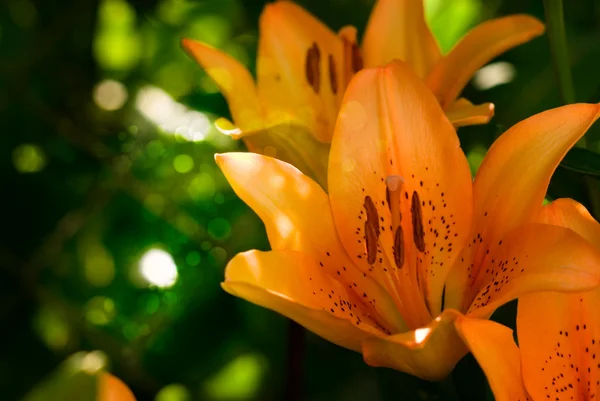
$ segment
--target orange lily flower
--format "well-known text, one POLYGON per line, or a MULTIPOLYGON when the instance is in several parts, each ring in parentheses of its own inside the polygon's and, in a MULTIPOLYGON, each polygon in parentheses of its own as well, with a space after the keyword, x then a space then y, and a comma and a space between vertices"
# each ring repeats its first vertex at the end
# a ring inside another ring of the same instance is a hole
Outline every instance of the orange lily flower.
MULTIPOLYGON (((457 328, 484 371, 497 401, 530 400, 591 400, 598 397, 600 385, 600 289, 576 294, 544 293, 530 294, 519 299, 517 318, 518 348, 514 341, 512 330, 495 322, 474 320, 462 318, 457 320, 457 328)), ((600 250, 600 224, 594 220, 583 206, 570 199, 560 199, 542 209, 541 221, 566 227, 576 232, 600 250)), ((595 267, 600 271, 600 264, 595 267)))
POLYGON ((552 173, 568 149, 573 146, 600 114, 599 105, 577 104, 541 113, 513 126, 491 148, 473 182, 455 130, 431 92, 405 62, 396 61, 384 67, 361 70, 351 82, 344 98, 333 138, 329 164, 329 193, 288 163, 253 153, 229 153, 215 156, 218 164, 239 197, 252 207, 265 224, 272 252, 250 251, 236 255, 228 264, 222 286, 227 292, 283 314, 322 337, 344 347, 361 352, 369 365, 386 366, 432 380, 444 378, 467 351, 453 324, 461 312, 471 317, 488 318, 497 307, 525 293, 536 291, 582 291, 600 285, 600 252, 567 228, 534 222, 552 173))
POLYGON ((98 401, 137 401, 129 388, 118 378, 108 373, 102 373, 99 378, 98 389, 98 401))
POLYGON ((434 92, 446 113, 455 126, 487 123, 493 114, 493 104, 473 105, 464 98, 457 99, 461 91, 477 70, 498 55, 543 33, 545 26, 533 17, 518 15, 491 20, 473 29, 455 47, 448 55, 442 56, 435 40, 425 21, 422 0, 379 0, 375 5, 367 27, 361 49, 357 46, 355 29, 349 26, 342 29, 337 35, 321 22, 299 6, 289 1, 279 1, 266 6, 261 16, 256 84, 247 69, 230 56, 205 44, 189 39, 183 39, 183 47, 207 72, 216 83, 227 100, 235 124, 220 122, 221 129, 237 138, 242 138, 250 151, 273 156, 293 164, 325 186, 328 150, 341 100, 348 82, 362 66, 372 67, 386 64, 394 59, 405 60, 434 92))

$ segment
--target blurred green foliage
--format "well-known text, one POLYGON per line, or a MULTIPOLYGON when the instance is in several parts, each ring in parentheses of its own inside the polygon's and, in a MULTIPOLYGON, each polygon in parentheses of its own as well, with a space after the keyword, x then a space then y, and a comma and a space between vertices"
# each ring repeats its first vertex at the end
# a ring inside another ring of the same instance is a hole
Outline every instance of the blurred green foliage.
MULTIPOLYGON (((129 384, 140 401, 237 400, 276 400, 282 397, 286 380, 286 319, 223 293, 219 286, 227 260, 238 252, 252 248, 269 249, 262 223, 233 193, 213 162, 214 153, 243 149, 241 145, 218 133, 211 125, 218 116, 228 116, 227 105, 208 76, 183 53, 178 42, 183 36, 201 40, 228 52, 252 70, 256 54, 258 17, 265 1, 255 0, 83 0, 76 1, 8 0, 0 6, 0 109, 3 125, 0 178, 5 182, 2 238, 0 244, 0 399, 19 400, 74 352, 101 349, 111 362, 111 370, 129 384)), ((470 356, 458 364, 453 383, 431 384, 394 372, 368 368, 359 356, 307 334, 302 383, 305 400, 453 399, 457 392, 465 399, 491 399, 485 380, 470 356)), ((506 53, 500 60, 512 72, 504 85, 469 85, 465 95, 474 102, 494 101, 497 112, 491 125, 461 129, 459 133, 474 172, 492 141, 509 126, 535 113, 560 104, 546 36, 506 53)), ((582 0, 566 4, 566 26, 577 101, 599 101, 600 2, 582 0)), ((482 20, 512 13, 528 13, 544 19, 541 0, 427 0, 427 16, 443 50, 447 51, 467 30, 482 20)), ((298 0, 335 30, 352 23, 362 32, 374 0, 298 0)), ((571 164, 557 171, 547 198, 569 196, 589 204, 577 157, 571 157, 571 164)), ((514 325, 514 305, 506 306, 494 316, 507 325, 514 325)), ((588 135, 589 150, 600 151, 600 130, 595 126, 588 135)))

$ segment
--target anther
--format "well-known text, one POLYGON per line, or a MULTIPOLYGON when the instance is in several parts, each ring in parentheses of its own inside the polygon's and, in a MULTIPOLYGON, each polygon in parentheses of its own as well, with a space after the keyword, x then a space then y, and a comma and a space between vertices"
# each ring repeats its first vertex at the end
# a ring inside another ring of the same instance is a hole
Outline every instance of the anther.
POLYGON ((309 84, 313 89, 315 93, 318 93, 320 89, 320 51, 316 43, 314 41, 312 45, 308 50, 306 55, 305 64, 305 73, 307 80, 309 84))
POLYGON ((420 252, 424 252, 425 248, 424 236, 425 234, 423 225, 421 204, 418 193, 415 191, 413 191, 411 202, 411 210, 413 230, 413 239, 415 244, 417 248, 420 252))

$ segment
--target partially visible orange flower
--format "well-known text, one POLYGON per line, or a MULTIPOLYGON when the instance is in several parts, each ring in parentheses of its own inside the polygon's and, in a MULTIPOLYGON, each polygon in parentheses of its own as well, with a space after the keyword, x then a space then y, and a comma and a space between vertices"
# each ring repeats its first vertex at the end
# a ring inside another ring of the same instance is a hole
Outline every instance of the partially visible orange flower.
POLYGON ((405 60, 435 94, 450 120, 456 126, 487 123, 493 114, 493 104, 474 105, 458 96, 476 71, 498 55, 543 33, 545 27, 533 17, 518 15, 488 21, 471 30, 446 56, 442 56, 435 40, 425 21, 422 0, 378 0, 370 17, 361 48, 357 45, 356 30, 349 26, 342 28, 337 35, 321 22, 299 6, 289 1, 279 1, 266 6, 261 16, 256 83, 246 68, 230 56, 205 44, 189 39, 183 39, 183 47, 210 75, 228 101, 234 124, 221 121, 221 129, 237 138, 243 138, 250 151, 270 155, 291 163, 324 185, 326 181, 327 154, 339 108, 346 86, 354 74, 364 66, 371 67, 383 65, 395 59, 405 60))
MULTIPOLYGON (((517 319, 518 348, 514 341, 512 330, 495 322, 459 318, 456 323, 458 330, 484 371, 497 401, 531 400, 535 401, 558 400, 588 401, 600 397, 600 289, 577 294, 544 293, 532 294, 519 299, 517 319)), ((542 209, 541 221, 569 228, 583 237, 600 251, 600 225, 581 204, 569 199, 560 199, 542 209)))
POLYGON ((129 388, 119 379, 109 373, 102 373, 98 379, 98 394, 97 401, 137 401, 129 388))
POLYGON ((237 255, 228 264, 223 288, 230 293, 282 313, 334 343, 363 353, 366 362, 374 366, 386 366, 432 380, 444 378, 467 351, 453 324, 463 314, 473 318, 487 319, 496 308, 518 296, 537 291, 581 291, 600 286, 600 252, 568 228, 536 222, 551 175, 562 158, 600 115, 600 105, 576 104, 540 113, 512 127, 495 142, 483 161, 474 182, 454 128, 433 95, 406 63, 395 61, 384 67, 361 70, 351 82, 343 100, 332 143, 329 165, 329 196, 321 187, 290 165, 275 159, 251 153, 218 154, 216 160, 235 191, 264 220, 272 252, 251 251, 237 255))

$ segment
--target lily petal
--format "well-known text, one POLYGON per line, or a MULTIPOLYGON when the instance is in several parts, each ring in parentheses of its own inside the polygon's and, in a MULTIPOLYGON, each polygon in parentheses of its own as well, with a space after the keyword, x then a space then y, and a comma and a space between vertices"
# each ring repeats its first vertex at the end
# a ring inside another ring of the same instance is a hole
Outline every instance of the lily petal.
POLYGON ((251 153, 229 153, 216 156, 216 160, 237 195, 251 207, 264 222, 272 249, 298 251, 309 255, 321 265, 323 270, 347 287, 352 287, 353 293, 360 294, 361 299, 357 301, 374 315, 378 315, 378 320, 391 331, 406 330, 406 326, 386 291, 373 280, 361 272, 349 259, 336 233, 327 195, 320 186, 292 166, 279 160, 251 153))
POLYGON ((236 124, 242 131, 253 130, 261 128, 263 122, 261 109, 257 91, 253 78, 246 68, 230 56, 203 43, 189 39, 182 39, 182 46, 188 53, 207 73, 216 84, 228 103, 231 114, 236 124))
POLYGON ((322 188, 327 189, 327 173, 330 145, 319 141, 313 136, 306 126, 295 124, 279 124, 279 125, 267 127, 258 131, 247 134, 244 139, 249 151, 273 157, 291 164, 296 167, 305 174, 316 181, 322 188))
POLYGON ((544 26, 539 20, 527 15, 514 15, 484 22, 467 33, 452 50, 437 63, 425 81, 439 100, 444 109, 451 105, 478 69, 499 55, 508 50, 541 35, 545 30, 544 26))
POLYGON ((453 310, 446 310, 428 325, 410 332, 384 337, 370 337, 363 344, 362 350, 365 362, 371 366, 380 367, 387 367, 414 375, 423 379, 435 381, 444 379, 452 370, 456 364, 467 352, 464 343, 456 331, 454 321, 460 314, 453 310))
POLYGON ((131 391, 121 380, 109 373, 102 373, 98 379, 98 394, 97 401, 135 401, 136 399, 131 391))
POLYGON ((460 317, 455 322, 458 332, 481 367, 485 374, 496 401, 513 401, 518 400, 525 401, 529 399, 524 387, 521 369, 521 357, 519 349, 514 342, 512 330, 500 324, 487 320, 460 317))
MULTIPOLYGON (((409 302, 419 301, 425 295, 430 313, 436 316, 441 308, 441 297, 446 274, 466 239, 470 228, 471 182, 469 168, 455 132, 436 100, 407 64, 396 60, 385 67, 363 70, 357 74, 346 91, 331 148, 329 167, 329 182, 330 198, 334 217, 343 245, 354 262, 365 271, 393 281, 396 274, 401 282, 406 277, 413 283, 417 282, 421 288, 401 288, 409 302), (371 267, 365 247, 365 221, 369 212, 375 212, 381 231, 376 247, 382 251, 371 267), (398 229, 394 225, 399 216, 403 234, 404 265, 398 265, 393 254, 398 229), (387 181, 389 177, 401 183, 397 200, 389 204, 387 181), (365 216, 367 197, 372 206, 365 216), (394 219, 392 207, 401 211, 394 219)), ((408 314, 423 308, 417 304, 400 311, 408 322, 408 314)), ((418 327, 428 322, 431 317, 426 314, 412 327, 418 327)))
POLYGON ((596 399, 600 380, 600 316, 598 312, 600 308, 600 292, 596 290, 578 294, 542 293, 532 294, 519 299, 517 318, 517 329, 522 358, 523 376, 526 388, 534 400, 543 399, 554 399, 559 391, 561 399, 586 400, 596 399))
POLYGON ((596 221, 585 207, 578 202, 572 199, 561 198, 554 201, 549 205, 544 206, 541 210, 539 220, 544 223, 570 228, 589 242, 598 249, 600 249, 600 223, 596 221))
POLYGON ((223 289, 229 293, 275 311, 293 320, 327 340, 343 347, 358 351, 362 342, 369 337, 383 334, 360 308, 353 307, 353 302, 343 286, 326 275, 315 260, 300 252, 288 251, 273 251, 269 252, 249 251, 237 255, 229 262, 225 274, 225 280, 222 284, 223 289))
POLYGON ((326 26, 298 5, 288 1, 279 1, 266 5, 260 19, 260 35, 257 68, 259 96, 269 114, 267 117, 268 125, 276 125, 285 122, 299 122, 307 126, 317 139, 324 142, 330 142, 340 100, 343 94, 342 82, 344 57, 342 40, 326 26))
POLYGON ((450 108, 445 111, 448 118, 456 128, 471 125, 485 124, 490 121, 494 114, 494 105, 491 103, 486 103, 479 105, 474 105, 465 98, 460 98, 451 105, 450 108))
POLYGON ((484 261, 480 274, 473 288, 477 293, 468 311, 469 316, 488 318, 497 307, 524 294, 540 291, 550 291, 573 292, 591 290, 600 284, 600 251, 570 229, 546 224, 528 223, 512 231, 496 244, 492 245, 484 261))
POLYGON ((566 153, 598 118, 600 114, 600 105, 584 104, 574 104, 542 112, 516 124, 497 139, 491 147, 478 170, 473 186, 474 207, 473 214, 472 246, 465 249, 461 257, 466 263, 456 265, 450 273, 447 286, 447 305, 462 310, 470 300, 461 298, 478 274, 487 250, 508 232, 525 223, 533 221, 537 218, 552 174, 566 153))
POLYGON ((422 80, 426 77, 441 57, 439 47, 425 20, 423 2, 422 0, 379 0, 374 7, 368 22, 364 35, 362 48, 366 67, 373 67, 385 65, 395 59, 399 59, 406 62, 422 80))
MULTIPOLYGON (((523 362, 524 380, 530 393, 537 399, 548 395, 549 382, 554 384, 554 388, 558 388, 565 397, 576 400, 591 399, 597 396, 598 382, 600 378, 600 316, 597 311, 600 307, 600 290, 576 294, 545 293, 528 295, 520 299, 517 316, 519 340, 524 358, 523 362)), ((576 232, 600 250, 600 225, 580 203, 570 199, 558 199, 551 204, 543 207, 540 216, 540 221, 569 228, 576 232)))

